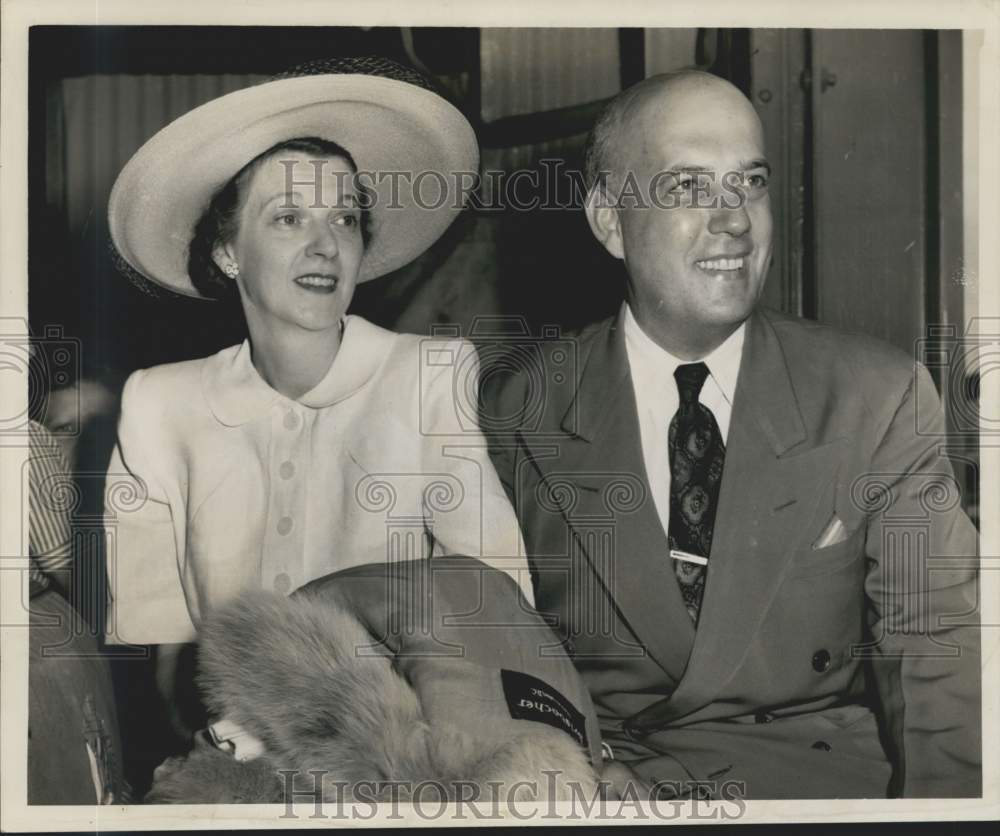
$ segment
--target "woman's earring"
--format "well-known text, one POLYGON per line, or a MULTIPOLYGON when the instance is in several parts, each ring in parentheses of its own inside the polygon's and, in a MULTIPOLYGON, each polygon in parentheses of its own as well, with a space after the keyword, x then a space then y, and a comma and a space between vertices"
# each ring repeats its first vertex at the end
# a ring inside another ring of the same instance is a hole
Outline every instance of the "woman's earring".
POLYGON ((228 263, 223 269, 226 276, 231 279, 235 279, 239 274, 239 268, 237 264, 233 263, 228 263))

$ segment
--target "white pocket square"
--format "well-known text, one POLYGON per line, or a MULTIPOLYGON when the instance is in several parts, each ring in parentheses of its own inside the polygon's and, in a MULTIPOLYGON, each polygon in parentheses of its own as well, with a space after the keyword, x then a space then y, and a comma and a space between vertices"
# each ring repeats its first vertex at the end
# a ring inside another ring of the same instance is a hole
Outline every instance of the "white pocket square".
POLYGON ((817 540, 813 543, 812 548, 816 550, 822 549, 839 543, 847 539, 847 530, 843 523, 835 513, 817 540))

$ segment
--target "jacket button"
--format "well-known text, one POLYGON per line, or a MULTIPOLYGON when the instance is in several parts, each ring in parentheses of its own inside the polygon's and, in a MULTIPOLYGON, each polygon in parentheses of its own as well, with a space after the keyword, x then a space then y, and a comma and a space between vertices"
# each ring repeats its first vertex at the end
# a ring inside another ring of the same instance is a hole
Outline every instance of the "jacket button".
POLYGON ((813 743, 811 747, 813 749, 828 752, 832 750, 831 745, 825 741, 820 740, 813 743))
POLYGON ((820 651, 815 652, 812 658, 812 666, 814 670, 819 673, 825 672, 830 668, 831 662, 831 657, 829 652, 825 649, 818 650, 820 651))
POLYGON ((761 711, 754 714, 754 722, 758 724, 766 724, 772 722, 774 718, 773 715, 763 711, 761 711))

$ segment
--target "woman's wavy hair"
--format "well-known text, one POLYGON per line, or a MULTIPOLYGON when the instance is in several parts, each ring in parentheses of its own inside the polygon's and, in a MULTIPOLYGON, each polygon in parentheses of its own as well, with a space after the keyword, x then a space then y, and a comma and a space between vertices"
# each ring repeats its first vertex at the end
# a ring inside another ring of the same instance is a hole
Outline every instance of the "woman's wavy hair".
MULTIPOLYGON (((325 158, 343 158, 356 175, 358 168, 351 154, 337 143, 317 137, 300 137, 283 141, 262 152, 240 169, 213 197, 208 207, 197 223, 189 248, 188 271, 195 288, 205 297, 222 300, 237 300, 238 294, 235 282, 225 276, 212 257, 216 248, 233 240, 238 231, 238 217, 242 202, 242 192, 253 173, 262 163, 283 152, 297 152, 325 158)), ((371 197, 365 184, 357 183, 356 187, 361 193, 361 228, 363 244, 367 247, 370 239, 370 215, 371 197)))

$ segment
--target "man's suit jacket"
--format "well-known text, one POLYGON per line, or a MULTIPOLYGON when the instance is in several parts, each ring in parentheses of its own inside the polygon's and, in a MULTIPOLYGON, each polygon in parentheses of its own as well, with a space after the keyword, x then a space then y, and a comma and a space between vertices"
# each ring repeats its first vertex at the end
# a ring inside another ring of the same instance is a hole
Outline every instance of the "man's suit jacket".
POLYGON ((620 316, 588 328, 575 340, 544 343, 484 370, 480 417, 495 465, 516 509, 525 539, 539 611, 547 612, 590 687, 606 741, 639 775, 652 782, 696 780, 743 782, 746 797, 974 796, 981 794, 979 641, 977 624, 976 531, 962 511, 950 466, 937 449, 944 441, 944 411, 927 370, 878 340, 759 310, 749 320, 733 408, 706 587, 697 631, 682 605, 664 533, 649 491, 620 316), (844 536, 823 548, 813 547, 840 519, 844 536))

